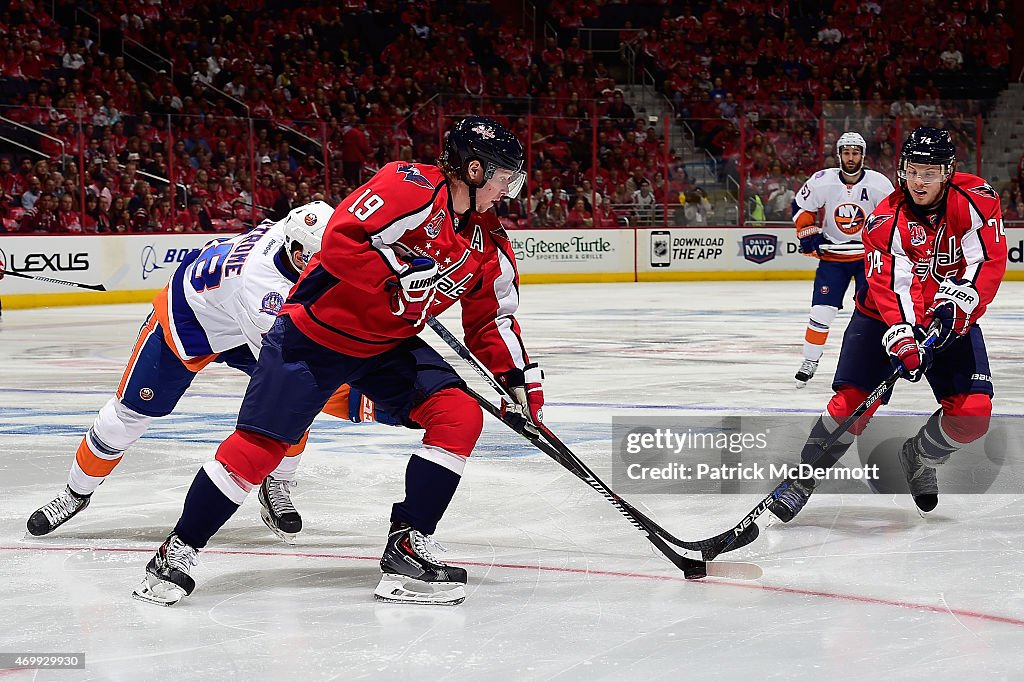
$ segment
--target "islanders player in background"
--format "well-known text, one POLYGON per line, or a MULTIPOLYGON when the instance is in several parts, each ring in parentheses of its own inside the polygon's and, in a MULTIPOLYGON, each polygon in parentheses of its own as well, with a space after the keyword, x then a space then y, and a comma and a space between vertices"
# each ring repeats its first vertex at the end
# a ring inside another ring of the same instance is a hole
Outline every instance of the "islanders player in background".
MULTIPOLYGON (((895 369, 912 382, 926 378, 940 407, 914 437, 905 441, 898 456, 915 503, 923 516, 938 505, 936 467, 987 432, 992 408, 993 387, 986 347, 978 322, 995 296, 1006 269, 1007 249, 998 195, 981 177, 956 171, 955 147, 948 131, 923 126, 913 131, 902 148, 898 171, 900 189, 876 207, 864 230, 866 287, 858 292, 855 311, 846 330, 833 386, 834 395, 813 429, 801 455, 801 462, 821 467, 833 466, 863 430, 878 404, 869 411, 825 454, 818 445, 895 369), (935 320, 939 337, 930 347, 922 343, 926 330, 935 320)), ((805 505, 817 482, 812 478, 796 478, 780 484, 770 510, 783 521, 790 521, 805 505)))
POLYGON ((795 376, 797 388, 802 388, 815 375, 832 323, 841 309, 851 278, 855 283, 855 290, 864 286, 862 227, 877 204, 894 191, 892 183, 882 174, 864 167, 866 144, 864 138, 856 132, 846 132, 836 141, 836 151, 839 167, 819 171, 806 181, 794 199, 794 222, 802 253, 820 259, 816 272, 810 312, 803 347, 803 360, 795 376))
POLYGON ((380 568, 383 574, 374 594, 382 600, 456 605, 465 599, 466 569, 445 564, 431 551, 431 537, 454 495, 482 429, 482 411, 452 367, 418 335, 428 318, 460 302, 466 344, 516 399, 506 407, 535 429, 542 417, 541 369, 528 358, 514 314, 519 304, 518 275, 510 243, 491 208, 504 197, 518 195, 525 181, 523 146, 507 128, 488 118, 472 116, 457 123, 448 134, 437 165, 391 162, 339 204, 324 233, 322 251, 310 262, 266 337, 239 413, 236 431, 221 444, 214 458, 199 470, 187 494, 181 518, 149 564, 134 597, 156 604, 172 605, 196 588, 190 572, 199 552, 240 506, 250 490, 280 463, 290 444, 297 443, 334 391, 344 383, 360 390, 388 414, 425 430, 421 445, 411 455, 405 470, 405 499, 393 505, 380 568))
MULTIPOLYGON (((154 298, 153 309, 144 324, 115 394, 101 409, 77 449, 64 491, 31 515, 26 526, 32 535, 46 535, 86 508, 94 492, 119 463, 126 450, 144 434, 154 419, 171 414, 199 371, 212 363, 222 363, 251 375, 265 333, 270 329, 290 290, 311 258, 320 250, 322 235, 334 210, 326 202, 318 201, 293 209, 281 222, 266 221, 240 236, 210 241, 177 268, 166 287, 154 298)), ((287 541, 301 529, 301 517, 291 503, 290 490, 304 445, 305 437, 262 482, 260 493, 261 515, 271 529, 287 541)), ((373 419, 373 407, 356 391, 342 390, 333 398, 326 412, 356 421, 373 419)))

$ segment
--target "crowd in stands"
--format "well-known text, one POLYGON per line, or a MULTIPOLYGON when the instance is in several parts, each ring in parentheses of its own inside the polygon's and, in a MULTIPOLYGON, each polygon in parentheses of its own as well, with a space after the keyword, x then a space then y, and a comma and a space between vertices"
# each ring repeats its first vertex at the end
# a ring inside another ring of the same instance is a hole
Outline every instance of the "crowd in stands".
POLYGON ((774 1, 625 3, 557 0, 540 8, 561 31, 535 43, 527 30, 498 19, 488 4, 351 0, 336 3, 223 0, 164 2, 12 0, 0 14, 0 102, 0 116, 41 133, 23 139, 42 154, 0 152, 0 216, 4 230, 17 232, 238 231, 246 221, 282 217, 290 208, 316 198, 336 204, 384 163, 396 159, 432 162, 449 123, 470 112, 491 115, 511 127, 529 147, 530 191, 499 210, 507 224, 577 227, 659 223, 672 205, 670 220, 698 221, 707 214, 708 194, 689 180, 679 150, 670 149, 665 126, 632 109, 611 73, 623 65, 595 57, 582 47, 577 28, 614 26, 618 42, 635 48, 637 69, 650 71, 699 145, 713 152, 719 181, 742 176, 771 214, 784 214, 802 175, 821 167, 834 134, 817 123, 870 131, 872 166, 891 175, 901 132, 922 120, 953 128, 967 153, 974 142, 974 111, 946 98, 974 94, 964 86, 1006 78, 1011 40, 1005 0, 965 0, 940 7, 932 0, 800 3, 774 1))

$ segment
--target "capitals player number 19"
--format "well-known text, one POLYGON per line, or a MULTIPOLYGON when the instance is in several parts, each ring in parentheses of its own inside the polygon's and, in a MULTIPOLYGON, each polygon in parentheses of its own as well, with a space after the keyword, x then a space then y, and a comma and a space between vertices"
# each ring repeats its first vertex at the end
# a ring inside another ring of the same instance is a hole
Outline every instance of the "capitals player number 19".
POLYGON ((364 221, 385 204, 385 200, 377 194, 373 194, 371 189, 367 188, 347 210, 361 221, 364 221))
POLYGON ((881 253, 875 250, 865 253, 869 266, 866 273, 866 277, 870 277, 874 273, 881 273, 883 265, 881 253))

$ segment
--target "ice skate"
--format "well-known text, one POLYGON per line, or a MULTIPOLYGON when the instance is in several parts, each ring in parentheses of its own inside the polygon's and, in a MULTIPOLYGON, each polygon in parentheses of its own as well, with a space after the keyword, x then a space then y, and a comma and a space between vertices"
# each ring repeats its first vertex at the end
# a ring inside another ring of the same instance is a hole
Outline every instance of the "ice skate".
POLYGON ((815 484, 814 479, 788 478, 773 491, 774 500, 769 504, 769 511, 784 523, 790 522, 802 509, 806 504, 814 490, 815 484))
POLYGON ((91 495, 78 495, 67 486, 57 497, 33 513, 27 523, 28 532, 34 536, 42 536, 48 534, 86 508, 90 504, 91 495))
POLYGON ((899 459, 907 480, 910 492, 919 511, 922 516, 934 510, 938 502, 938 489, 935 469, 925 464, 915 444, 915 439, 911 438, 904 443, 901 449, 899 459))
POLYGON ((800 367, 795 375, 796 384, 796 388, 803 388, 814 375, 820 361, 804 359, 802 362, 800 367))
POLYGON ((198 561, 198 550, 185 543, 173 532, 157 551, 146 567, 146 575, 141 583, 133 592, 133 598, 149 603, 164 606, 173 606, 184 596, 190 595, 195 587, 195 582, 189 573, 198 561))
POLYGON ((376 599, 384 602, 456 605, 464 601, 467 572, 463 568, 446 565, 431 553, 429 544, 441 547, 429 537, 403 523, 394 522, 391 527, 380 565, 383 575, 374 593, 376 599))
POLYGON ((301 517, 294 507, 291 501, 290 492, 294 482, 275 478, 269 475, 264 480, 259 489, 258 499, 261 506, 261 517, 265 523, 271 530, 288 544, 295 544, 294 536, 301 531, 302 525, 301 517))

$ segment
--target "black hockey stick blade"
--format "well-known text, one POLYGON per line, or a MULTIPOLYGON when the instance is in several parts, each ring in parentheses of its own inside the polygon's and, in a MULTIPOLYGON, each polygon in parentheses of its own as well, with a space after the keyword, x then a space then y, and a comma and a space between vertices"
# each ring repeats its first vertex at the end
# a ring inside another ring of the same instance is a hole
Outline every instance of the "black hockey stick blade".
POLYGON ((93 285, 62 280, 36 275, 31 275, 20 272, 0 269, 0 274, 7 275, 59 285, 102 292, 107 290, 103 284, 93 285))
MULTIPOLYGON (((665 536, 682 543, 644 515, 640 514, 616 495, 566 446, 544 425, 540 426, 544 439, 535 434, 527 432, 524 423, 514 423, 505 417, 497 407, 465 385, 464 390, 486 410, 605 497, 628 521, 651 538, 657 535, 658 541, 651 541, 676 565, 683 570, 687 577, 698 578, 710 574, 704 560, 685 557, 668 548, 665 536)), ((428 316, 426 322, 435 332, 501 396, 510 402, 515 402, 505 387, 501 385, 457 338, 433 316, 428 316)), ((754 579, 761 576, 761 569, 752 563, 732 569, 720 566, 712 567, 710 575, 754 579)), ((756 528, 747 538, 746 542, 752 541, 756 536, 756 528)), ((704 552, 702 547, 681 547, 704 552)))
MULTIPOLYGON (((713 537, 699 542, 708 543, 709 550, 704 554, 705 558, 713 559, 722 553, 738 548, 737 543, 750 526, 754 526, 757 518, 769 509, 771 504, 788 486, 787 481, 781 482, 766 496, 733 528, 713 537)), ((895 371, 875 388, 853 412, 826 438, 819 444, 820 456, 827 452, 863 415, 890 390, 894 387, 900 376, 899 371, 895 371)))
MULTIPOLYGON (((686 541, 676 537, 623 499, 609 490, 609 495, 614 498, 613 502, 625 508, 626 512, 639 520, 649 528, 653 530, 664 540, 678 547, 688 550, 701 552, 702 559, 709 560, 721 553, 718 549, 722 540, 716 542, 712 540, 686 541)), ((561 453, 563 457, 572 461, 578 461, 578 457, 546 426, 542 426, 541 430, 545 438, 551 446, 561 453)), ((730 543, 731 550, 736 550, 753 542, 758 536, 759 530, 756 524, 751 524, 730 543)))
MULTIPOLYGON (((713 537, 698 542, 708 544, 709 548, 704 554, 704 558, 710 560, 725 552, 742 547, 741 540, 748 527, 754 526, 756 519, 768 509, 773 501, 788 488, 788 481, 782 481, 765 497, 733 528, 713 537)), ((888 393, 896 384, 902 375, 895 369, 883 382, 879 384, 837 428, 818 444, 819 452, 814 464, 870 409, 888 393)), ((929 348, 937 341, 940 331, 940 321, 933 320, 926 333, 921 345, 929 348)))
MULTIPOLYGON (((743 562, 727 562, 709 561, 683 556, 669 547, 670 538, 662 536, 663 529, 609 490, 603 490, 581 471, 571 463, 552 445, 536 435, 529 433, 502 415, 500 409, 471 388, 464 386, 462 390, 475 399, 482 408, 565 468, 603 494, 636 527, 643 532, 659 551, 684 573, 686 579, 699 579, 709 576, 745 580, 758 580, 763 574, 762 569, 755 564, 743 562)), ((744 544, 751 542, 757 537, 757 527, 755 524, 744 544)))

